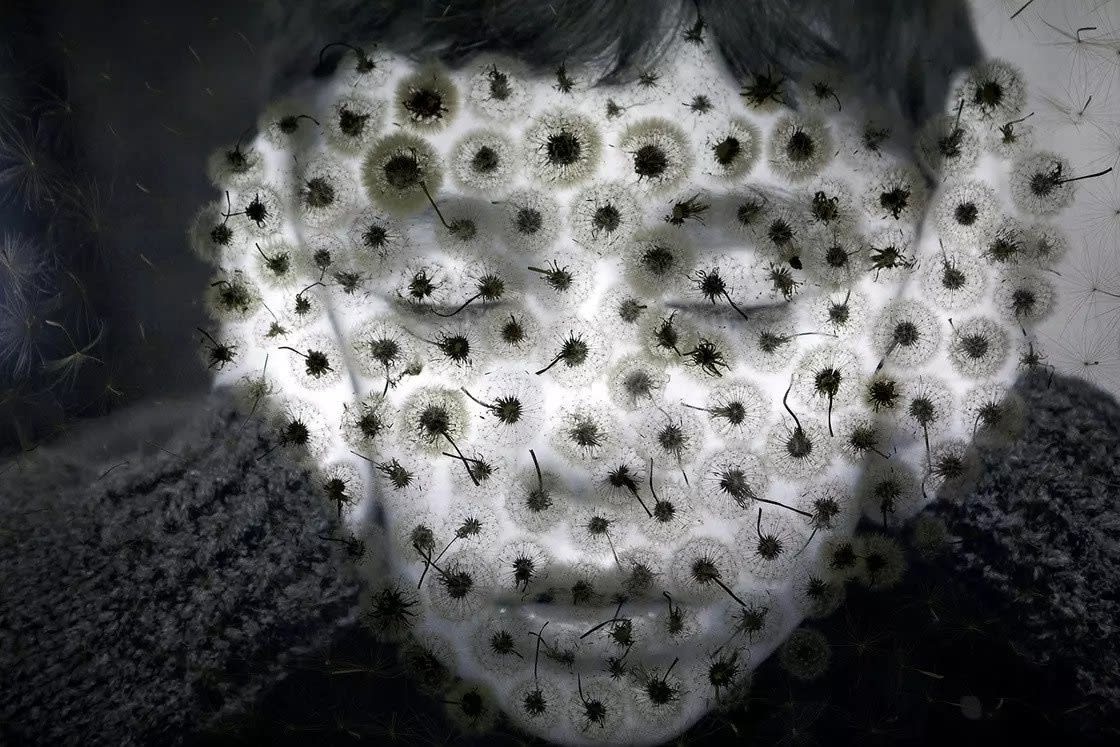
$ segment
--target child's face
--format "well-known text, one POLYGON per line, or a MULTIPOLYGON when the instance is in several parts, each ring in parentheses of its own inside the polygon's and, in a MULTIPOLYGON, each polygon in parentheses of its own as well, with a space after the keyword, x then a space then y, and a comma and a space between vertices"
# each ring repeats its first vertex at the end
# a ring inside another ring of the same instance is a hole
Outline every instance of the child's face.
POLYGON ((967 264, 959 288, 944 280, 986 228, 942 252, 930 230, 918 241, 926 184, 914 169, 890 153, 890 128, 853 110, 841 85, 814 78, 798 115, 782 104, 790 85, 758 77, 743 88, 703 46, 679 42, 662 65, 625 85, 592 87, 573 70, 538 78, 505 60, 484 60, 453 73, 375 54, 371 71, 351 55, 315 104, 280 104, 265 116, 244 168, 219 157, 214 173, 230 190, 231 219, 204 214, 195 235, 204 243, 219 225, 233 230, 219 250, 224 273, 212 301, 232 319, 223 333, 242 355, 218 375, 282 394, 280 443, 303 448, 325 469, 324 491, 365 545, 373 586, 417 603, 399 615, 374 594, 373 616, 384 633, 410 622, 414 639, 462 677, 490 689, 503 709, 528 730, 558 740, 661 741, 739 691, 748 673, 808 614, 828 612, 851 577, 889 586, 894 568, 869 562, 873 547, 846 540, 860 516, 893 526, 913 515, 947 476, 927 476, 938 454, 960 454, 975 425, 953 407, 958 395, 980 380, 1007 378, 1009 332, 995 319, 991 338, 963 350, 961 336, 988 292, 967 264))

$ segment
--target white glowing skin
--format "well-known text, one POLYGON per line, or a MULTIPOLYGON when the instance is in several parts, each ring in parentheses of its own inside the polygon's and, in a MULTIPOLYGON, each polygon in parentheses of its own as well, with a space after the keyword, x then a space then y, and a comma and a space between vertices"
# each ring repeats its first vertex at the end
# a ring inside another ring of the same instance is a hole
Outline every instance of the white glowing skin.
MULTIPOLYGON (((808 578, 838 583, 861 574, 873 585, 890 585, 867 568, 833 569, 830 553, 861 517, 894 525, 914 515, 947 478, 934 467, 938 456, 964 455, 976 434, 997 436, 1014 426, 1014 412, 991 411, 1016 373, 1021 322, 1037 319, 1042 305, 1016 314, 1007 282, 1034 289, 1043 305, 1050 290, 1036 258, 1025 248, 993 274, 989 244, 1013 209, 1006 165, 985 151, 971 164, 947 166, 955 181, 932 195, 907 161, 865 148, 865 120, 833 97, 809 98, 801 114, 777 105, 750 107, 737 82, 705 47, 681 42, 668 54, 657 80, 594 88, 574 73, 572 90, 527 76, 508 60, 485 59, 454 73, 381 55, 370 72, 358 73, 351 55, 313 103, 281 103, 267 113, 242 165, 216 155, 211 174, 230 198, 202 211, 191 238, 221 269, 210 303, 225 324, 215 337, 237 354, 217 368, 216 382, 243 385, 250 406, 265 391, 277 399, 278 427, 297 421, 309 430, 304 451, 345 489, 344 521, 364 540, 371 589, 389 582, 416 598, 412 633, 463 679, 485 685, 518 725, 557 742, 656 743, 679 733, 735 690, 809 612, 808 578), (974 199, 978 220, 958 226, 951 200, 974 199), (718 660, 734 662, 732 680, 714 688, 709 667, 718 660), (515 653, 495 651, 492 634, 509 632, 515 653), (432 530, 430 551, 415 545, 418 524, 432 530), (958 265, 967 282, 945 287, 944 272, 958 265), (658 344, 667 319, 680 335, 675 344, 658 344), (815 500, 833 498, 837 514, 825 521, 815 500), (503 326, 513 319, 527 339, 503 339, 503 326), (809 454, 791 454, 791 435, 809 440, 809 454), (706 296, 700 284, 715 272, 724 283, 706 296), (761 628, 745 632, 741 622, 760 610, 761 628), (549 505, 527 504, 532 491, 548 492, 549 505), (918 240, 918 222, 932 203, 932 216, 918 240), (906 200, 883 200, 897 186, 906 200), (405 171, 421 169, 423 188, 405 171), (848 318, 829 313, 846 302, 848 318), (794 232, 784 241, 775 220, 794 232)), ((1000 125, 970 107, 962 116, 972 142, 1000 125)))

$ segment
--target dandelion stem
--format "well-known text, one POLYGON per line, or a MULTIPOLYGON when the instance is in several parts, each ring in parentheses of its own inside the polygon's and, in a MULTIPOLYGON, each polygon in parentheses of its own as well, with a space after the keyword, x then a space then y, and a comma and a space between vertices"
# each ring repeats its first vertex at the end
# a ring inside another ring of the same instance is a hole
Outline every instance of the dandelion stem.
POLYGON ((1027 2, 1023 5, 1014 13, 1010 16, 1009 20, 1014 20, 1018 16, 1032 4, 1035 0, 1027 0, 1027 2))
POLYGON ((455 442, 445 430, 442 433, 447 441, 451 444, 457 455, 457 458, 462 461, 472 482, 476 487, 481 485, 472 472, 469 461, 461 452, 459 448, 455 442))
POLYGON ((1113 171, 1113 167, 1108 167, 1107 169, 1091 174, 1057 180, 1055 184, 1059 185, 1084 179, 1089 179, 1109 174, 1113 171))
POLYGON ((448 224, 438 206, 432 197, 428 189, 424 180, 420 180, 419 183, 421 187, 435 211, 442 225, 449 231, 454 231, 454 229, 448 224))
POLYGON ((543 491, 543 478, 542 474, 537 458, 533 449, 530 449, 530 454, 533 461, 536 473, 538 480, 538 489, 543 491))

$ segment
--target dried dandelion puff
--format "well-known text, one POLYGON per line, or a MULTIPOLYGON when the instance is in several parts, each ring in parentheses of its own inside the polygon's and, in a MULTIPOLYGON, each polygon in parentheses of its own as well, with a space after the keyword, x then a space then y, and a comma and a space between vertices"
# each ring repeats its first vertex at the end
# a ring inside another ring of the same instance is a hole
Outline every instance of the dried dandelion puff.
MULTIPOLYGON (((1026 258, 1042 268, 1056 267, 1069 252, 1070 246, 1069 236, 1058 226, 1053 224, 1041 222, 1028 226, 1024 231, 1024 253, 1026 258)), ((1120 216, 1120 207, 1116 212, 1120 216)))
POLYGON ((429 142, 418 136, 403 132, 397 132, 379 139, 373 143, 362 162, 361 177, 368 198, 375 204, 397 215, 407 216, 418 212, 429 204, 429 193, 437 192, 443 181, 443 169, 438 155, 429 142))
POLYGON ((992 234, 1000 217, 1000 205, 995 191, 985 182, 972 180, 949 183, 935 198, 933 206, 933 216, 938 233, 951 245, 962 245, 971 246, 983 242, 992 234))
POLYGON ((765 512, 762 507, 757 508, 756 520, 739 529, 735 543, 742 549, 744 570, 755 580, 767 586, 781 585, 800 574, 809 557, 804 552, 810 540, 810 532, 791 508, 768 506, 765 512))
POLYGON ((641 294, 636 293, 627 283, 621 282, 613 285, 606 293, 599 306, 599 313, 606 330, 607 336, 622 343, 638 343, 645 322, 653 313, 650 302, 641 294))
POLYGON ((216 201, 205 206, 197 213, 188 231, 188 243, 196 255, 208 264, 220 264, 225 261, 227 256, 233 256, 243 251, 248 232, 239 222, 230 223, 227 204, 216 201))
POLYGON ((984 136, 984 144, 986 149, 1000 159, 1005 160, 1014 160, 1027 152, 1036 148, 1037 140, 1036 130, 1031 120, 1034 116, 1034 111, 1029 114, 1002 122, 998 127, 988 129, 984 136))
POLYGON ((737 179, 750 172, 758 160, 761 151, 762 135, 758 126, 746 118, 732 117, 718 126, 710 128, 705 134, 699 161, 705 173, 728 181, 737 179))
MULTIPOLYGON (((824 230, 817 227, 810 229, 800 247, 799 259, 808 278, 826 289, 851 292, 864 268, 860 262, 863 252, 863 238, 854 232, 824 230)), ((842 327, 847 321, 859 321, 849 316, 837 321, 842 327)), ((857 303, 866 296, 856 297, 857 303)))
POLYGON ((312 142, 316 133, 320 131, 322 126, 321 121, 312 114, 306 102, 290 99, 275 102, 267 107, 258 121, 258 130, 265 141, 279 150, 292 153, 303 152, 312 142))
POLYGON ((529 189, 521 189, 507 196, 501 203, 501 217, 500 224, 502 235, 507 246, 519 254, 532 255, 543 252, 551 247, 557 238, 562 226, 561 216, 562 212, 557 202, 544 191, 529 189))
POLYGON ((722 617, 727 621, 723 624, 731 631, 729 641, 743 642, 756 646, 762 646, 774 643, 786 630, 786 614, 780 603, 776 601, 770 593, 756 591, 742 594, 742 601, 725 603, 722 617))
POLYGON ((872 107, 870 111, 864 112, 857 118, 841 120, 839 135, 839 154, 845 162, 860 170, 871 170, 883 168, 894 160, 894 154, 901 150, 895 119, 881 107, 872 107))
POLYGON ((745 511, 754 508, 758 499, 766 494, 770 484, 770 475, 761 457, 741 446, 721 450, 708 457, 698 470, 700 477, 697 493, 703 507, 714 516, 741 515, 745 511))
POLYGON ((861 479, 856 493, 865 517, 884 526, 895 526, 903 524, 917 514, 925 504, 919 481, 912 468, 908 465, 893 460, 879 460, 872 463, 861 479))
POLYGON ((878 415, 886 417, 897 415, 903 401, 904 382, 894 371, 888 370, 877 370, 868 377, 864 383, 862 395, 862 404, 878 415))
POLYGON ((816 179, 801 192, 801 202, 805 207, 813 225, 830 233, 849 232, 857 228, 861 219, 860 209, 853 191, 848 183, 838 177, 825 177, 816 179))
POLYGON ((306 225, 314 228, 325 229, 332 227, 345 217, 357 204, 358 187, 351 169, 343 163, 330 156, 321 156, 310 161, 299 173, 295 200, 301 221, 306 225))
POLYGON ((467 263, 477 263, 480 259, 491 257, 496 234, 493 206, 488 202, 471 198, 453 198, 438 204, 432 203, 437 219, 434 231, 437 243, 449 256, 467 263))
POLYGON ((766 436, 765 455, 773 473, 789 480, 807 480, 819 474, 829 465, 835 453, 835 439, 830 437, 827 426, 808 419, 807 414, 803 414, 794 422, 780 422, 772 427, 766 436))
POLYGON ((766 71, 756 70, 748 73, 742 85, 740 94, 749 108, 760 113, 773 111, 788 104, 786 90, 787 80, 768 68, 766 71))
POLYGON ((870 273, 874 282, 883 282, 895 284, 902 283, 908 278, 916 263, 914 251, 917 238, 913 229, 908 226, 886 227, 872 234, 866 239, 864 269, 870 273))
POLYGON ((1020 70, 1005 60, 993 58, 985 60, 971 68, 955 88, 951 97, 952 101, 964 101, 964 113, 976 119, 989 122, 1000 122, 1018 117, 1021 113, 1027 98, 1026 86, 1020 70))
POLYGON ((1072 204, 1076 190, 1071 184, 1081 180, 1094 178, 1111 173, 1112 167, 1093 173, 1074 176, 1069 161, 1059 154, 1049 151, 1036 151, 1023 155, 1013 163, 1009 177, 1012 200, 1019 209, 1031 215, 1044 216, 1054 215, 1072 204))
POLYGON ((835 150, 831 133, 824 121, 816 117, 802 114, 783 115, 775 124, 769 139, 769 165, 778 176, 795 182, 805 180, 820 173, 829 163, 835 150))
POLYGON ((928 457, 931 436, 942 434, 955 426, 958 413, 955 408, 956 399, 947 382, 940 377, 924 374, 915 377, 903 383, 900 424, 916 436, 922 436, 928 457))
POLYGON ((827 670, 831 661, 831 648, 825 636, 815 629, 802 627, 793 631, 779 650, 779 662, 784 670, 793 678, 804 681, 818 680, 827 670))
POLYGON ((526 72, 517 61, 500 57, 486 56, 474 63, 474 69, 466 86, 468 103, 481 115, 498 122, 503 122, 528 110, 532 102, 532 90, 526 80, 526 72))
POLYGON ((517 173, 519 157, 514 144, 506 134, 495 130, 479 130, 467 134, 455 143, 450 156, 450 169, 461 186, 484 194, 489 197, 500 194, 509 188, 517 173))
POLYGON ((600 167, 602 156, 602 143, 600 131, 592 120, 577 112, 560 109, 543 112, 525 132, 525 153, 528 169, 534 177, 545 185, 560 187, 583 182, 594 176, 600 167))
POLYGON ((541 344, 549 359, 543 367, 534 372, 538 376, 546 375, 561 386, 577 388, 586 386, 602 374, 610 358, 609 344, 593 322, 575 318, 565 321, 560 319, 554 328, 559 332, 541 344))
POLYGON ((841 345, 833 343, 824 343, 809 349, 801 357, 794 369, 791 392, 795 401, 825 412, 830 436, 833 432, 832 423, 832 412, 854 402, 858 399, 860 378, 860 359, 854 352, 841 345))
POLYGON ((556 473, 542 468, 534 450, 530 449, 531 467, 522 467, 515 477, 513 483, 503 496, 506 513, 514 523, 530 532, 539 533, 558 525, 567 515, 570 508, 570 497, 565 491, 562 480, 556 473))
POLYGON ((873 342, 875 351, 893 365, 902 368, 912 368, 920 366, 927 362, 939 351, 941 342, 941 322, 927 305, 918 300, 898 300, 889 303, 881 310, 873 324, 873 342))
POLYGON ((466 398, 458 391, 443 387, 429 386, 418 389, 408 396, 400 406, 398 414, 398 423, 393 427, 399 440, 415 451, 430 455, 438 455, 449 446, 459 454, 457 442, 467 439, 470 417, 466 405, 466 398))
POLYGON ((684 406, 706 413, 709 425, 721 437, 732 442, 740 442, 752 440, 761 432, 770 415, 770 405, 761 388, 753 382, 745 380, 731 380, 726 383, 709 388, 703 407, 685 403, 684 406))
POLYGON ((695 258, 695 250, 684 235, 665 226, 659 226, 641 230, 624 244, 621 253, 624 270, 628 279, 636 289, 651 295, 684 291, 687 280, 684 276, 692 269, 695 258))
POLYGON ((1001 318, 1026 326, 1035 325, 1047 317, 1052 311, 1055 291, 1054 284, 1039 272, 1015 268, 1004 272, 996 279, 993 297, 993 301, 1001 318))
POLYGON ((843 95, 847 87, 843 75, 832 65, 814 65, 800 76, 797 85, 799 102, 805 110, 824 116, 832 115, 843 111, 843 95))
POLYGON ((874 455, 884 459, 889 459, 892 452, 891 440, 893 428, 891 423, 870 410, 860 408, 837 417, 834 432, 840 455, 851 463, 862 464, 874 455))
POLYGON ((480 735, 491 733, 497 722, 500 715, 499 701, 485 684, 460 680, 451 690, 442 696, 445 711, 452 724, 463 734, 480 735))
POLYGON ((605 404, 590 401, 571 403, 554 417, 551 429, 551 439, 558 451, 574 464, 585 466, 607 463, 619 446, 618 417, 613 408, 605 404))
POLYGON ((927 500, 936 499, 955 501, 963 500, 973 487, 981 472, 982 464, 974 445, 964 439, 946 439, 935 443, 932 447, 925 466, 925 476, 922 481, 922 490, 927 500))
POLYGON ((353 156, 361 154, 374 140, 383 127, 387 114, 384 102, 358 94, 348 94, 337 98, 323 117, 328 143, 342 153, 353 156))
POLYGON ((371 206, 359 213, 353 220, 347 235, 353 254, 359 261, 363 267, 372 272, 383 274, 391 263, 400 258, 404 249, 408 243, 407 229, 403 223, 387 212, 371 206))
POLYGON ((648 193, 662 193, 677 186, 690 173, 693 158, 686 134, 674 123, 664 118, 647 118, 633 123, 622 132, 619 138, 619 151, 625 155, 629 171, 634 175, 636 185, 648 193))
POLYGON ((368 456, 379 454, 384 446, 392 439, 394 422, 393 409, 379 393, 372 393, 355 402, 344 403, 341 429, 343 440, 350 448, 368 456))
POLYGON ((232 212, 228 212, 235 233, 244 232, 253 240, 266 239, 280 231, 285 216, 281 200, 273 188, 261 183, 246 185, 232 198, 232 212))
POLYGON ((909 225, 916 224, 924 213, 928 196, 928 190, 925 180, 919 171, 909 166, 896 166, 875 173, 874 178, 869 180, 862 194, 862 202, 865 213, 869 218, 909 225))
POLYGON ((628 241, 641 222, 641 212, 637 201, 629 188, 619 182, 598 182, 578 192, 572 199, 569 217, 572 239, 583 248, 596 253, 608 253, 624 242, 628 241))
POLYGON ((850 339, 860 334, 869 322, 870 310, 868 294, 860 290, 851 288, 818 295, 810 301, 810 326, 824 333, 833 335, 841 339, 850 339))
POLYGON ((393 101, 396 120, 422 132, 436 132, 447 128, 459 114, 460 103, 458 90, 447 72, 440 66, 431 65, 411 73, 402 78, 397 85, 393 101))
POLYGON ((892 537, 878 533, 857 534, 855 552, 858 558, 858 568, 856 579, 863 585, 873 590, 885 590, 895 587, 901 582, 907 567, 905 555, 900 544, 892 537))
POLYGON ((926 122, 917 134, 916 154, 920 163, 937 181, 968 175, 977 165, 982 149, 982 143, 976 128, 961 116, 964 104, 963 100, 958 102, 955 113, 935 116, 926 122))
POLYGON ((846 599, 846 587, 843 580, 834 578, 827 568, 806 571, 794 583, 795 602, 804 616, 813 619, 822 619, 830 616, 839 609, 846 599))
POLYGON ((1010 349, 1010 337, 1005 327, 996 321, 985 317, 978 316, 956 323, 949 319, 953 331, 948 346, 949 361, 957 372, 969 378, 976 379, 984 378, 996 374, 1008 360, 1010 349))
POLYGON ((263 158, 259 150, 251 145, 243 146, 240 139, 234 144, 220 148, 212 153, 207 160, 207 172, 212 184, 219 189, 238 189, 261 179, 263 168, 263 158))
POLYGON ((249 320, 260 306, 261 300, 259 289, 239 269, 229 273, 222 273, 210 282, 206 300, 207 312, 216 319, 228 322, 241 322, 249 320))
POLYGON ((939 255, 926 258, 919 269, 919 280, 924 299, 928 299, 938 308, 945 311, 957 311, 972 308, 984 298, 988 285, 988 273, 976 259, 967 253, 943 250, 939 255))
POLYGON ((612 364, 607 376, 608 391, 612 401, 618 406, 626 410, 636 410, 660 401, 669 378, 663 363, 639 353, 632 353, 623 356, 612 364))
POLYGON ((494 315, 486 321, 484 344, 498 357, 519 355, 527 355, 536 348, 541 339, 542 327, 536 316, 523 308, 515 308, 500 316, 494 315))
POLYGON ((293 342, 291 346, 286 345, 279 348, 289 356, 290 375, 298 387, 311 391, 319 391, 331 388, 342 380, 343 361, 341 351, 335 342, 334 337, 323 334, 313 334, 293 342))
POLYGON ((612 742, 623 730, 629 714, 626 700, 617 684, 607 676, 599 675, 584 677, 577 675, 576 693, 569 695, 565 703, 566 721, 571 730, 581 735, 584 739, 594 742, 612 742))
POLYGON ((988 381, 975 386, 966 393, 962 403, 962 415, 963 425, 978 444, 1004 446, 1017 440, 1025 426, 1026 406, 1022 398, 1007 385, 997 381, 988 381))

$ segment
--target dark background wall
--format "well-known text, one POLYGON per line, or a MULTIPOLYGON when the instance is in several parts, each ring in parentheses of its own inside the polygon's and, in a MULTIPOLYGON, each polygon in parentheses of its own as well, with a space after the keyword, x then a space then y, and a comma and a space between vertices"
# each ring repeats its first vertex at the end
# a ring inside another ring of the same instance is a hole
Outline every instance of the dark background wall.
POLYGON ((245 0, 179 3, 15 0, 0 8, 0 36, 7 72, 0 79, 0 196, 0 234, 24 239, 21 261, 36 268, 35 278, 0 284, 0 381, 0 452, 20 446, 28 449, 77 417, 92 415, 147 397, 172 397, 204 389, 209 381, 195 354, 194 327, 206 323, 199 303, 210 271, 187 248, 185 233, 195 210, 215 195, 204 173, 206 155, 253 123, 265 100, 262 4, 245 0))

